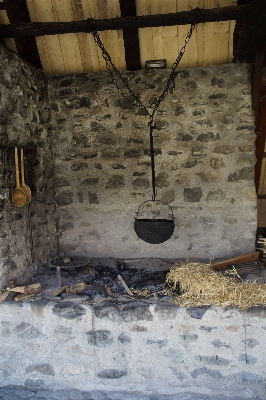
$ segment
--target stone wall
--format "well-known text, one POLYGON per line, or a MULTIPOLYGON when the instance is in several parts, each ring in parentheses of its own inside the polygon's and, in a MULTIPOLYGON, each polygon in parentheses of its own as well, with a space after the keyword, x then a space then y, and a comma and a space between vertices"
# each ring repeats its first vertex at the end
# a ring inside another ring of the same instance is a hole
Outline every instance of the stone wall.
MULTIPOLYGON (((138 207, 152 196, 149 145, 148 118, 144 111, 137 109, 120 95, 107 73, 97 73, 49 77, 49 92, 52 116, 50 125, 54 152, 56 196, 60 232, 59 249, 61 254, 87 255, 94 257, 140 258, 145 257, 213 259, 224 258, 254 251, 256 224, 256 198, 254 182, 254 121, 251 109, 250 78, 247 65, 231 64, 227 65, 181 70, 176 80, 176 90, 167 96, 155 116, 156 127, 154 137, 157 198, 171 204, 175 219, 175 230, 171 239, 160 245, 150 245, 137 238, 133 225, 138 207)), ((134 72, 123 73, 131 88, 139 95, 145 104, 153 104, 162 92, 169 74, 168 70, 145 70, 134 72)), ((152 207, 150 212, 153 217, 163 212, 152 207)))
POLYGON ((216 397, 237 400, 265 398, 265 349, 264 345, 266 338, 265 319, 266 313, 264 307, 254 307, 244 312, 234 308, 224 310, 219 307, 180 308, 169 304, 151 304, 135 302, 117 305, 108 303, 91 306, 87 304, 77 304, 69 301, 49 302, 44 299, 29 303, 3 302, 0 307, 0 334, 2 339, 0 343, 1 360, 0 365, 0 386, 12 385, 25 386, 39 391, 37 398, 50 399, 48 389, 58 390, 58 399, 134 399, 139 398, 150 399, 201 399, 212 400, 216 397), (104 393, 114 391, 116 397, 104 393), (64 393, 59 390, 73 388, 64 393), (193 397, 187 392, 199 394, 193 397), (69 396, 73 389, 74 397, 69 396), (74 391, 79 390, 83 392, 78 394, 74 391))
POLYGON ((18 284, 24 282, 31 276, 37 265, 44 263, 48 258, 54 254, 57 245, 55 223, 54 187, 53 178, 53 158, 46 125, 50 117, 48 101, 46 80, 42 72, 36 70, 25 63, 16 55, 7 51, 4 47, 0 46, 0 90, 1 94, 0 103, 0 152, 1 156, 0 171, 0 287, 5 286, 10 279, 15 279, 18 284), (15 207, 11 201, 11 194, 15 186, 14 146, 23 147, 26 161, 26 181, 32 190, 32 202, 22 207, 15 207))

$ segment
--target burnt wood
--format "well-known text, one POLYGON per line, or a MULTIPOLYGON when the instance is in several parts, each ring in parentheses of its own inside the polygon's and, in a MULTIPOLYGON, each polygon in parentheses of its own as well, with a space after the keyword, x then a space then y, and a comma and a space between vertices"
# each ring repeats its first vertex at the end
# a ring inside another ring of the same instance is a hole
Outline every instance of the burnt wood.
MULTIPOLYGON (((198 9, 190 11, 186 11, 175 13, 119 18, 95 20, 90 20, 91 26, 98 31, 125 29, 134 29, 148 27, 183 25, 191 24, 196 22, 200 23, 221 21, 245 19, 248 15, 252 5, 241 5, 243 6, 228 7, 209 9, 198 9)), ((12 24, 8 25, 0 24, 0 37, 7 37, 11 38, 50 35, 81 32, 90 33, 91 29, 86 21, 74 21, 72 22, 37 22, 18 24, 14 25, 12 24)))
MULTIPOLYGON (((38 68, 42 69, 42 67, 37 47, 36 42, 34 37, 23 38, 20 34, 19 36, 14 37, 17 50, 19 56, 34 66, 38 68)), ((4 0, 4 4, 10 24, 17 24, 30 23, 30 19, 26 3, 26 0, 4 0)), ((4 37, 10 37, 9 35, 4 37)))
MULTIPOLYGON (((134 29, 123 29, 123 35, 125 51, 125 56, 126 66, 128 70, 141 70, 140 53, 139 46, 138 29, 134 28, 134 29)), ((119 0, 120 5, 121 17, 136 16, 136 9, 135 0, 119 0)))
POLYGON ((247 19, 247 23, 238 43, 237 56, 238 61, 243 62, 247 62, 251 63, 254 59, 257 53, 262 51, 266 45, 266 0, 253 0, 251 7, 250 12, 247 19))

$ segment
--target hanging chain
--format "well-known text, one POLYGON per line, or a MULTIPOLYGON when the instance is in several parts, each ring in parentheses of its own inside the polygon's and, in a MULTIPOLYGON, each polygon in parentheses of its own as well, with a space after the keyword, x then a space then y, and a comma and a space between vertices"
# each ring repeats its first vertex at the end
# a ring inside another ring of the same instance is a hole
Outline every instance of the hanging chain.
POLYGON ((153 191, 152 200, 154 202, 157 194, 155 182, 155 165, 154 158, 153 135, 153 130, 155 129, 154 116, 160 105, 167 95, 171 86, 175 89, 175 79, 178 75, 177 68, 182 58, 196 25, 196 21, 199 8, 193 10, 195 13, 195 18, 185 39, 185 42, 172 66, 171 71, 163 91, 156 101, 148 107, 143 104, 139 96, 129 86, 127 78, 123 77, 119 70, 115 66, 109 54, 103 44, 98 33, 91 25, 93 18, 87 20, 95 41, 101 51, 111 78, 119 93, 123 96, 125 100, 129 102, 134 106, 145 111, 150 118, 148 124, 150 132, 150 150, 152 177, 152 187, 153 191), (127 97, 123 90, 119 85, 119 81, 131 97, 127 97))
MULTIPOLYGON (((134 106, 146 111, 145 112, 149 115, 151 124, 153 120, 153 117, 160 105, 167 95, 171 86, 175 86, 174 82, 176 77, 178 73, 176 70, 179 63, 186 49, 186 47, 191 37, 196 25, 196 22, 192 23, 188 33, 185 39, 185 42, 172 66, 171 71, 164 89, 162 93, 159 97, 156 102, 149 106, 145 106, 140 99, 139 95, 136 94, 130 87, 128 83, 127 78, 124 78, 120 72, 116 67, 113 62, 109 54, 105 48, 102 42, 98 33, 91 25, 91 22, 95 19, 91 18, 87 20, 95 41, 101 51, 106 64, 107 69, 119 93, 129 102, 134 106), (134 100, 133 102, 130 98, 126 96, 121 87, 119 87, 118 81, 120 81, 124 87, 134 100), (152 109, 152 112, 149 111, 149 108, 152 109)), ((192 11, 195 11, 195 21, 198 11, 198 7, 192 11)))

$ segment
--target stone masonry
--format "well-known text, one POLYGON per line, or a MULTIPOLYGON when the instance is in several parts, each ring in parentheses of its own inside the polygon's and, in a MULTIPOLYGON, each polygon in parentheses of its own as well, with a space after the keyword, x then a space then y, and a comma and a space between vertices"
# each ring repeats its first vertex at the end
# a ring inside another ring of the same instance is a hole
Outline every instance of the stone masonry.
MULTIPOLYGON (((171 239, 160 245, 151 245, 139 239, 134 230, 134 217, 143 202, 150 199, 152 194, 148 123, 149 119, 144 110, 134 107, 130 98, 121 96, 107 73, 96 73, 49 77, 49 92, 51 111, 50 132, 53 142, 56 201, 59 225, 59 252, 63 255, 87 255, 91 257, 122 257, 133 258, 150 257, 208 259, 226 258, 254 251, 256 226, 256 198, 254 182, 254 121, 251 108, 250 75, 247 65, 230 64, 226 65, 180 70, 176 82, 176 89, 166 97, 155 116, 156 127, 154 138, 157 197, 170 205, 173 211, 175 220, 175 230, 171 239)), ((146 70, 123 73, 130 86, 146 105, 152 105, 162 92, 169 74, 169 70, 146 70)), ((167 206, 161 207, 147 203, 143 210, 148 218, 172 214, 167 206)))
POLYGON ((50 111, 48 101, 46 80, 42 72, 35 69, 23 62, 18 56, 7 51, 4 47, 0 46, 0 146, 0 153, 1 157, 0 166, 0 288, 7 285, 8 281, 14 279, 19 285, 31 277, 36 267, 46 262, 47 258, 55 254, 57 244, 56 237, 53 168, 53 161, 50 141, 48 135, 47 126, 50 116, 50 111), (25 169, 32 195, 32 202, 22 207, 15 207, 11 201, 11 194, 15 186, 14 147, 24 148, 24 155, 27 162, 25 169), (30 239, 32 229, 32 246, 30 239))
POLYGON ((253 307, 244 312, 234 308, 224 309, 207 306, 187 309, 166 303, 129 302, 125 304, 117 304, 103 303, 92 306, 84 303, 78 304, 72 301, 57 301, 37 300, 31 303, 3 302, 0 308, 0 353, 2 354, 0 364, 0 391, 6 395, 5 400, 21 398, 5 394, 5 387, 15 385, 31 398, 35 392, 38 399, 85 399, 96 400, 113 399, 178 400, 265 399, 265 366, 266 314, 265 307, 253 307), (56 395, 49 397, 50 390, 54 390, 56 395))

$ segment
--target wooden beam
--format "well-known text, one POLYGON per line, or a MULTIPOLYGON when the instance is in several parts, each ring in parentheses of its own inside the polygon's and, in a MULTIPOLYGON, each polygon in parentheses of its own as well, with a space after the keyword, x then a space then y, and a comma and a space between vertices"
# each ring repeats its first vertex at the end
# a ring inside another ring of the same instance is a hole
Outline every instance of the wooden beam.
POLYGON ((255 118, 256 132, 258 132, 255 143, 256 149, 255 179, 255 182, 257 193, 259 188, 261 172, 262 162, 264 156, 265 140, 266 139, 265 134, 266 134, 265 127, 262 131, 259 127, 260 109, 261 80, 262 76, 264 56, 264 48, 261 52, 257 53, 254 60, 252 65, 251 84, 252 102, 252 106, 255 118))
POLYGON ((248 262, 253 261, 258 259, 260 254, 259 252, 249 254, 240 256, 222 261, 212 264, 211 263, 211 268, 214 270, 219 270, 226 269, 228 265, 233 264, 241 263, 244 262, 248 262))
POLYGON ((259 53, 265 48, 266 44, 266 0, 253 0, 248 17, 246 26, 243 32, 239 41, 237 52, 237 60, 241 62, 247 62, 251 63, 254 59, 257 53, 259 53))
MULTIPOLYGON (((124 41, 125 51, 126 66, 128 70, 141 70, 140 53, 139 47, 138 28, 132 29, 123 29, 123 37, 124 41)), ((119 0, 120 4, 121 17, 136 16, 136 9, 135 0, 119 0)))
MULTIPOLYGON (((18 53, 19 56, 37 68, 42 68, 40 59, 35 39, 34 37, 29 37, 28 39, 18 36, 15 37, 15 42, 18 53)), ((30 23, 30 19, 26 3, 26 0, 4 0, 5 7, 10 24, 17 24, 30 23)))
MULTIPOLYGON (((90 20, 92 28, 98 31, 126 29, 134 29, 148 27, 183 25, 191 24, 195 22, 200 23, 221 21, 245 19, 250 11, 250 5, 242 5, 244 6, 227 7, 211 9, 202 9, 166 14, 140 16, 106 19, 90 20)), ((0 24, 0 37, 8 38, 38 36, 83 32, 90 33, 91 29, 87 21, 75 21, 71 22, 46 22, 26 23, 14 25, 13 24, 7 25, 0 24)))
POLYGON ((5 10, 6 8, 5 4, 2 2, 0 4, 0 10, 5 10))

